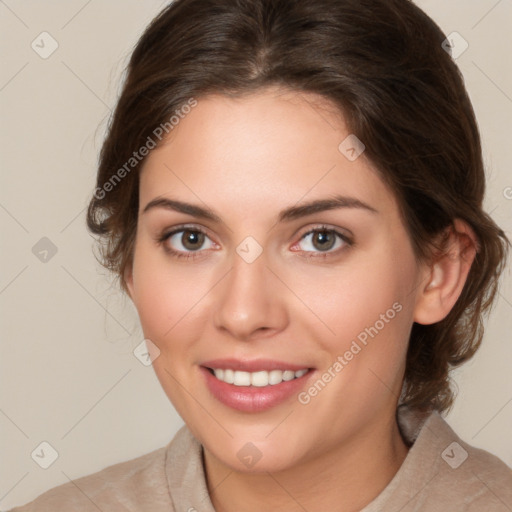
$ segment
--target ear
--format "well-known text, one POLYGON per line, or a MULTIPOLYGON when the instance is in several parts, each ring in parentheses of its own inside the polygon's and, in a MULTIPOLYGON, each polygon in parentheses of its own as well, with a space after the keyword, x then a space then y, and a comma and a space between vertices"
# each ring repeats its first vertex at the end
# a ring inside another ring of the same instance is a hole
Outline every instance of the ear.
POLYGON ((472 264, 478 250, 478 242, 475 234, 471 227, 460 219, 456 219, 452 227, 448 228, 446 244, 446 250, 440 255, 434 256, 433 261, 425 267, 424 279, 418 291, 414 314, 414 321, 425 325, 432 324, 440 321, 448 315, 462 292, 464 286, 472 264))

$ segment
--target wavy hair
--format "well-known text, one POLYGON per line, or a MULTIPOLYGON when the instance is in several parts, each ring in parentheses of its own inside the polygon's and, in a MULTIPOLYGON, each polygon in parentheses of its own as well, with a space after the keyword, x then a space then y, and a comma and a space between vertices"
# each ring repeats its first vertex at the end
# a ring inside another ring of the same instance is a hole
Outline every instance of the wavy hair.
POLYGON ((165 8, 144 31, 131 55, 119 100, 111 118, 100 155, 96 192, 90 200, 87 217, 88 228, 99 238, 102 264, 117 275, 125 292, 124 270, 132 261, 138 214, 138 173, 144 161, 143 157, 133 172, 126 164, 138 149, 186 103, 212 93, 236 96, 250 93, 267 86, 278 85, 294 90, 319 94, 337 106, 351 130, 366 145, 366 154, 394 193, 418 260, 432 256, 433 242, 458 218, 469 224, 477 236, 479 249, 460 297, 446 319, 432 325, 413 324, 408 351, 402 400, 412 408, 446 410, 453 402, 449 371, 471 358, 482 342, 484 315, 492 305, 510 244, 504 233, 484 211, 485 174, 478 128, 460 71, 442 45, 447 36, 422 10, 407 0, 176 0, 165 8))

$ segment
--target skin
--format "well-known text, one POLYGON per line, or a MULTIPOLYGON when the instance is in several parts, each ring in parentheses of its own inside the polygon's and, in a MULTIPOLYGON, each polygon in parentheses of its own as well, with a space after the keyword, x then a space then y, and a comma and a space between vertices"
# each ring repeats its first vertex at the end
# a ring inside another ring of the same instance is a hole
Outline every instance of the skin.
POLYGON ((204 449, 204 462, 211 501, 217 511, 252 511, 278 508, 283 511, 360 510, 377 496, 396 474, 408 451, 396 424, 395 413, 403 379, 408 339, 412 322, 433 323, 445 317, 459 296, 475 252, 471 230, 458 220, 451 240, 451 255, 430 264, 417 262, 394 197, 364 154, 350 162, 337 147, 350 133, 339 113, 321 97, 274 88, 270 88, 236 99, 215 95, 199 99, 196 107, 174 129, 165 144, 150 152, 140 177, 140 207, 133 263, 124 276, 131 297, 138 311, 144 333, 161 351, 153 365, 163 389, 204 449), (397 302, 402 308, 323 389, 304 406, 294 397, 264 412, 250 413, 233 410, 208 393, 199 364, 213 358, 276 359, 315 369, 305 386, 306 391, 346 351, 361 332, 374 324, 397 302), (277 215, 283 209, 339 194, 356 198, 376 210, 348 207, 323 211, 280 223, 277 215), (165 197, 210 208, 221 219, 221 223, 162 208, 143 209, 151 200, 165 197), (161 243, 158 237, 183 224, 206 231, 204 242, 186 246, 183 232, 161 243), (312 231, 324 225, 350 237, 351 245, 336 237, 336 244, 325 252, 312 231), (247 236, 253 237, 264 252, 250 264, 235 251, 247 236), (247 442, 253 443, 263 456, 252 468, 246 467, 236 455, 247 442), (172 257, 165 246, 196 257, 189 259, 172 257))

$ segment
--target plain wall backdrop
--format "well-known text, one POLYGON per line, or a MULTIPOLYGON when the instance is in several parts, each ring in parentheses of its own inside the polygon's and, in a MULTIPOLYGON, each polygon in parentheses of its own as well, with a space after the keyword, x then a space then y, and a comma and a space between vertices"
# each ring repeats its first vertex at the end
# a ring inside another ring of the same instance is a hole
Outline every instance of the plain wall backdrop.
MULTIPOLYGON (((183 423, 159 385, 151 366, 145 367, 132 353, 143 338, 136 312, 130 301, 119 292, 93 256, 93 241, 85 227, 85 207, 94 188, 97 159, 106 123, 118 95, 122 73, 132 49, 143 29, 167 2, 152 0, 49 0, 45 1, 1 0, 0 5, 0 31, 3 63, 0 70, 1 148, 0 220, 2 233, 0 289, 1 323, 0 386, 0 507, 4 510, 28 501, 52 487, 166 445, 183 423), (58 459, 46 470, 38 453, 52 454, 45 441, 58 452, 58 459)), ((418 0, 418 4, 438 23, 446 34, 457 31, 470 45, 457 60, 473 102, 481 132, 488 177, 486 208, 510 237, 512 221, 511 135, 512 131, 512 69, 510 62, 512 6, 511 0, 418 0)), ((509 264, 495 309, 489 319, 483 345, 476 357, 453 375, 460 391, 455 406, 446 419, 465 441, 494 453, 512 466, 512 378, 509 365, 512 358, 512 290, 509 264)))

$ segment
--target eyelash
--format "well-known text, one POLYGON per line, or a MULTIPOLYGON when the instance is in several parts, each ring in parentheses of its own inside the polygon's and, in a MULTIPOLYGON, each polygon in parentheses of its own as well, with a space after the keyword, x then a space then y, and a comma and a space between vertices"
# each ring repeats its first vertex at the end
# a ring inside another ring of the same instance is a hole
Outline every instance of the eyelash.
MULTIPOLYGON (((354 244, 353 240, 346 235, 334 229, 324 225, 321 225, 307 231, 300 237, 299 242, 303 240, 307 236, 319 232, 323 232, 332 233, 342 240, 345 245, 342 247, 334 251, 321 251, 317 252, 309 251, 302 251, 308 253, 310 253, 302 257, 309 258, 320 258, 324 259, 335 255, 346 248, 352 247, 354 244)), ((167 231, 157 237, 157 242, 162 245, 175 234, 188 230, 194 233, 201 233, 208 237, 207 233, 201 228, 194 226, 179 226, 171 231, 167 231)), ((188 252, 177 251, 168 246, 164 246, 164 250, 172 256, 178 259, 192 260, 198 257, 203 250, 188 252)))

